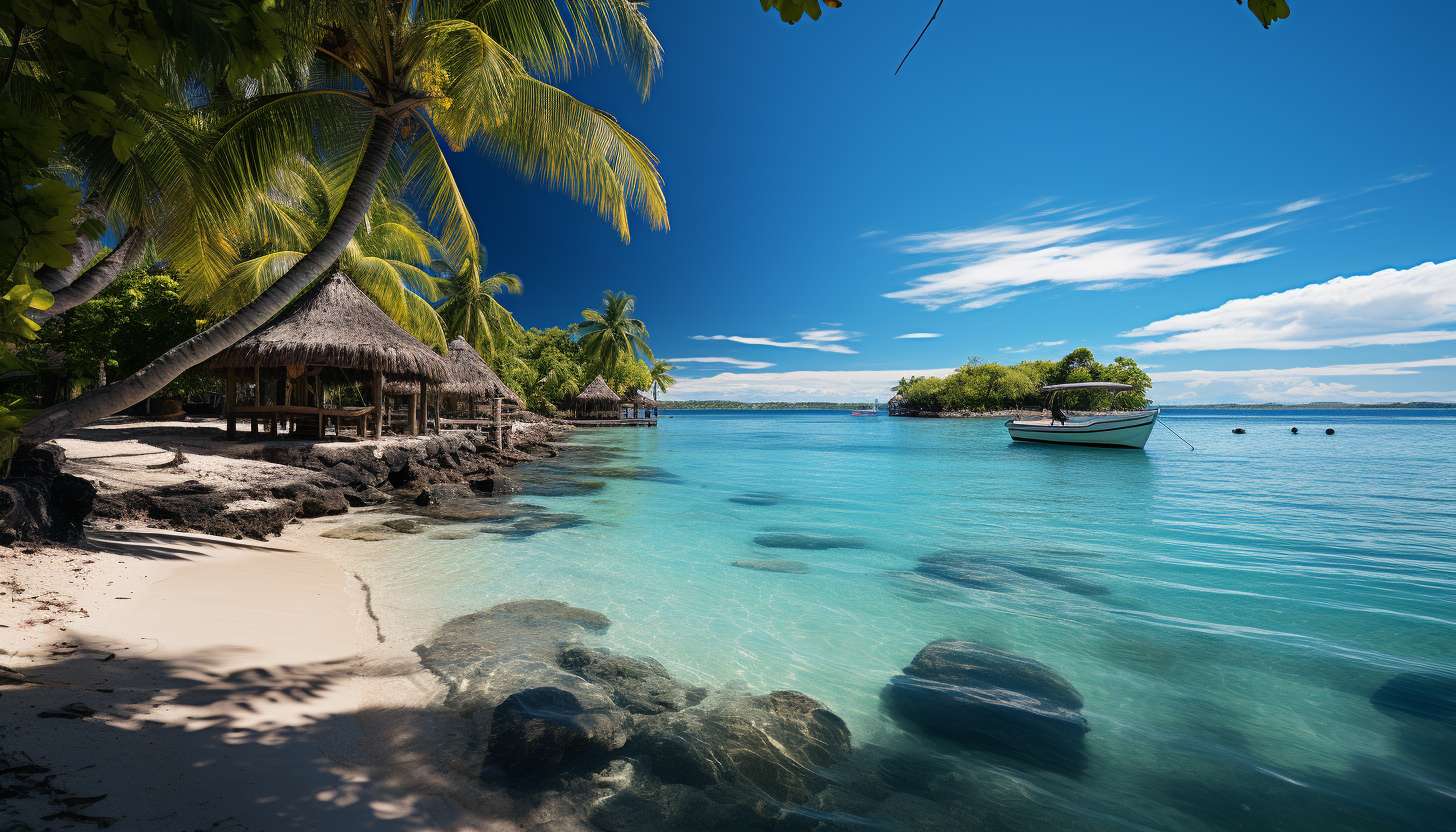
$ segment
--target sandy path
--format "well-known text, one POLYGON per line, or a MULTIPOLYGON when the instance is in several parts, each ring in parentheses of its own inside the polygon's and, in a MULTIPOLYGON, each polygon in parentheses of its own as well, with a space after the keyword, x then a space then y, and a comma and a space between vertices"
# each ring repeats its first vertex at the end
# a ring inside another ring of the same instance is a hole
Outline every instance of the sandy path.
POLYGON ((17 785, 33 797, 5 801, 0 827, 20 829, 93 829, 109 822, 116 830, 417 830, 514 829, 502 802, 474 786, 459 725, 429 704, 434 686, 405 645, 381 645, 359 582, 295 533, 266 544, 148 530, 94 533, 91 549, 0 553, 6 596, 0 599, 0 662, 38 684, 0 685, 0 766, 43 766, 0 785, 17 785), (462 770, 447 772, 410 762, 457 747, 462 770), (96 710, 93 716, 75 719, 39 717, 75 702, 96 710), (457 804, 464 803, 485 814, 466 814, 457 804))

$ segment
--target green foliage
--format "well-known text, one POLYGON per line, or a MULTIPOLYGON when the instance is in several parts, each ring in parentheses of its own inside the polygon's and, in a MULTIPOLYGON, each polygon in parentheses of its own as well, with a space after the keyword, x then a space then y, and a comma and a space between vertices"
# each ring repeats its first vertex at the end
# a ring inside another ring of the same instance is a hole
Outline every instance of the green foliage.
MULTIPOLYGON (((110 379, 129 375, 169 349, 206 328, 207 324, 184 302, 178 282, 168 274, 152 274, 141 268, 125 273, 93 299, 44 325, 37 340, 23 351, 32 366, 46 366, 48 357, 60 357, 60 364, 51 368, 64 380, 77 387, 96 382, 103 364, 110 379)), ((176 396, 216 388, 215 380, 184 376, 167 391, 176 396)))
POLYGON ((678 382, 673 376, 668 374, 677 368, 665 361, 656 360, 650 369, 651 385, 649 390, 655 400, 659 393, 665 393, 678 382))
POLYGON ((603 293, 603 306, 602 310, 588 309, 581 312, 583 320, 575 326, 575 335, 594 369, 606 379, 624 361, 641 357, 652 361, 653 355, 647 343, 648 332, 641 320, 631 317, 635 309, 635 296, 608 290, 603 293))
POLYGON ((528 409, 549 415, 554 414, 558 406, 577 394, 591 380, 585 373, 581 349, 566 330, 553 327, 545 330, 533 328, 524 332, 508 354, 492 356, 490 363, 503 380, 522 397, 528 409))
MULTIPOLYGON (((67 268, 79 236, 97 239, 106 231, 103 222, 79 211, 83 196, 66 156, 86 145, 101 148, 113 161, 126 162, 145 135, 148 116, 166 110, 177 91, 161 81, 166 69, 207 84, 224 77, 236 79, 256 72, 283 52, 276 31, 282 20, 269 10, 273 3, 248 0, 12 0, 0 9, 0 169, 0 297, 0 367, 17 368, 16 345, 35 339, 37 326, 25 316, 28 310, 49 308, 52 299, 36 278, 38 268, 67 268)), ((11 442, 0 439, 0 459, 8 459, 11 442)), ((5 419, 14 420, 18 411, 5 407, 5 419)))
MULTIPOLYGON (((1248 8, 1259 20, 1266 30, 1275 20, 1286 19, 1290 16, 1290 10, 1286 0, 1248 0, 1248 8)), ((1242 6, 1245 0, 1236 0, 1242 6)))
POLYGON ((499 303, 495 296, 501 293, 521 294, 524 285, 518 275, 502 272, 488 278, 482 278, 473 262, 464 268, 449 271, 445 292, 447 299, 437 310, 444 324, 448 339, 461 335, 483 356, 488 357, 500 353, 508 353, 523 332, 522 328, 509 311, 499 303))
POLYGON ((604 373, 603 377, 616 393, 623 395, 630 391, 646 392, 653 384, 651 369, 646 363, 639 359, 632 357, 623 359, 608 373, 604 373))
MULTIPOLYGON (((782 21, 791 25, 797 22, 806 14, 813 20, 818 20, 822 13, 819 0, 760 0, 762 9, 765 13, 775 8, 779 13, 782 21)), ((836 9, 842 6, 841 0, 824 0, 824 5, 836 9)))
POLYGON ((1059 361, 1025 361, 1013 366, 982 362, 976 357, 944 379, 924 377, 902 378, 893 390, 903 397, 907 409, 930 412, 1002 410, 1041 405, 1038 388, 1044 385, 1092 381, 1103 381, 1130 384, 1135 390, 1113 396, 1105 392, 1092 391, 1073 395, 1063 394, 1062 407, 1069 409, 1143 408, 1147 406, 1146 390, 1152 386, 1151 378, 1131 358, 1119 357, 1110 365, 1099 364, 1090 350, 1078 347, 1059 361))

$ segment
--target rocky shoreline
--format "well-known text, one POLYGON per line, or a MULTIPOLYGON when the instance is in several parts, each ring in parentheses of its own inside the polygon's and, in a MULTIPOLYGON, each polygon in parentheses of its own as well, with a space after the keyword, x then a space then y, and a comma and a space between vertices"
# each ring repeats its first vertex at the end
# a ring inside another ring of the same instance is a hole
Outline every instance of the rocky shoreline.
POLYGON ((26 450, 16 458, 10 479, 0 481, 0 544, 82 541, 87 529, 137 525, 235 538, 268 539, 296 520, 345 513, 349 508, 381 504, 396 496, 429 503, 431 490, 458 490, 479 494, 508 493, 513 489, 507 468, 557 454, 553 446, 572 429, 558 422, 514 423, 508 448, 497 448, 485 432, 463 431, 439 435, 354 442, 287 441, 223 443, 217 426, 122 422, 79 431, 85 440, 66 439, 26 450), (149 457, 160 461, 150 464, 121 464, 125 457, 149 457), (117 440, 141 446, 141 453, 122 453, 117 440), (107 453, 91 453, 96 446, 107 453))

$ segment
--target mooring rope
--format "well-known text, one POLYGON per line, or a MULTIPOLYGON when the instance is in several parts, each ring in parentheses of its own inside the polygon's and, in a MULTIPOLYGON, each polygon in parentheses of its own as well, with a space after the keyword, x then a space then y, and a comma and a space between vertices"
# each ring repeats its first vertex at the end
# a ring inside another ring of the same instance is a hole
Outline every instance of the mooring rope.
POLYGON ((1192 449, 1197 450, 1194 446, 1178 434, 1160 417, 1158 423, 1167 429, 1192 449))

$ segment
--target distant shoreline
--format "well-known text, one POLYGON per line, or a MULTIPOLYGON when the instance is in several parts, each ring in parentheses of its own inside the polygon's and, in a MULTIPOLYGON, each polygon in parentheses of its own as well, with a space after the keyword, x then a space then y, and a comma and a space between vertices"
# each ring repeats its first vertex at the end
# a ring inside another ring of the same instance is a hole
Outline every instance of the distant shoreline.
MULTIPOLYGON (((1456 408, 1456 402, 1413 402, 1363 403, 1325 402, 1286 404, 1266 403, 1163 404, 1154 404, 1158 407, 1184 409, 1252 410, 1349 409, 1447 409, 1456 408)), ((725 401, 660 401, 658 405, 659 410, 850 410, 870 408, 872 403, 820 402, 747 402, 725 401)))

